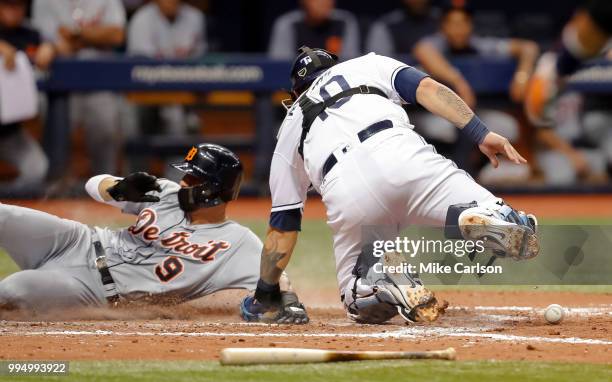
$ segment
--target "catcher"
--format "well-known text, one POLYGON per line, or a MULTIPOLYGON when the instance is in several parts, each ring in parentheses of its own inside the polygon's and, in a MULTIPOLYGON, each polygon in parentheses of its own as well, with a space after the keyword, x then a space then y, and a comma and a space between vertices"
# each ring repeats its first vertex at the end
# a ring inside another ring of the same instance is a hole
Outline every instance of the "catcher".
POLYGON ((261 316, 282 308, 278 281, 292 254, 301 226, 302 210, 310 184, 321 194, 326 208, 328 224, 333 232, 337 276, 341 298, 349 317, 359 322, 382 323, 399 314, 407 321, 432 321, 438 317, 442 308, 432 293, 426 289, 418 278, 408 273, 390 275, 376 271, 375 264, 399 265, 402 257, 393 252, 377 257, 372 249, 375 240, 393 241, 403 228, 413 225, 447 227, 449 239, 486 240, 485 248, 500 256, 520 260, 535 257, 539 252, 535 217, 515 210, 481 186, 451 161, 436 153, 414 129, 401 104, 420 104, 431 112, 450 121, 488 157, 494 166, 498 165, 497 155, 503 155, 518 165, 526 162, 505 138, 488 130, 484 124, 454 92, 422 72, 399 61, 372 53, 341 63, 329 51, 301 47, 291 70, 293 101, 280 128, 271 166, 270 182, 272 205, 268 231, 262 253, 260 277, 255 294, 243 299, 241 311, 245 320, 258 321, 261 316))

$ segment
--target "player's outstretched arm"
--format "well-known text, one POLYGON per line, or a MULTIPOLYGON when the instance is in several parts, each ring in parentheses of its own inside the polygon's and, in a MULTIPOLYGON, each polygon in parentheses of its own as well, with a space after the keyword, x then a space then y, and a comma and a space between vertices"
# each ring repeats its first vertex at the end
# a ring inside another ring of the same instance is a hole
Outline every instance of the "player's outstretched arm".
POLYGON ((288 264, 297 241, 298 231, 283 231, 270 227, 268 230, 263 249, 260 268, 260 279, 264 282, 271 285, 278 284, 282 274, 288 264))
POLYGON ((288 264, 297 241, 298 231, 283 231, 270 227, 267 233, 262 252, 260 270, 260 277, 254 295, 244 299, 241 305, 241 315, 247 321, 257 321, 294 324, 303 324, 309 321, 306 311, 295 293, 291 291, 286 279, 282 280, 285 269, 288 264), (283 287, 281 287, 281 281, 283 281, 283 287))
POLYGON ((527 162, 516 150, 505 137, 490 131, 459 96, 446 86, 430 78, 424 78, 419 84, 416 91, 416 98, 417 102, 431 112, 447 120, 455 125, 475 143, 479 146, 479 148, 490 160, 494 167, 498 166, 497 154, 501 154, 516 164, 521 164, 527 162))
POLYGON ((108 175, 100 175, 90 178, 85 187, 89 195, 94 199, 101 202, 109 204, 113 204, 125 202, 134 202, 138 203, 157 202, 161 199, 157 196, 147 194, 148 192, 153 191, 161 192, 161 188, 156 177, 144 172, 137 172, 129 175, 124 178, 120 178, 108 175))

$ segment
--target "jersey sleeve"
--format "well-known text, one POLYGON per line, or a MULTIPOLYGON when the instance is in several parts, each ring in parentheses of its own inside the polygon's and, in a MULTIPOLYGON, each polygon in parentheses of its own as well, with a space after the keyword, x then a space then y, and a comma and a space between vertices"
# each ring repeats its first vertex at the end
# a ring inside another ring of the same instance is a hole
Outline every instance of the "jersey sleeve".
POLYGON ((378 72, 378 82, 381 86, 381 90, 385 92, 391 101, 401 104, 416 104, 416 90, 421 80, 429 76, 426 73, 395 59, 388 57, 374 54, 370 54, 374 64, 378 72))
POLYGON ((278 141, 273 155, 270 174, 270 187, 272 199, 272 206, 270 220, 270 226, 285 231, 299 231, 301 227, 301 212, 303 208, 310 182, 306 173, 303 161, 298 152, 298 147, 301 135, 301 130, 299 114, 299 108, 292 108, 285 119, 279 132, 278 141))

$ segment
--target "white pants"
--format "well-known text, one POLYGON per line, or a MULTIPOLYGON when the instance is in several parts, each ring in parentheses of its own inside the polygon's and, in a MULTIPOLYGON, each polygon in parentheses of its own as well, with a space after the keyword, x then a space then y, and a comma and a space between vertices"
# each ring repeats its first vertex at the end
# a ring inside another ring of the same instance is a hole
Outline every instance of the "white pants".
MULTIPOLYGON (((427 144, 420 135, 410 129, 397 127, 379 133, 348 151, 327 175, 321 187, 321 192, 327 212, 328 224, 333 231, 337 276, 341 294, 350 283, 353 268, 364 245, 369 244, 363 237, 363 231, 367 226, 374 230, 382 227, 378 239, 391 240, 407 225, 444 226, 448 206, 455 204, 476 201, 480 203, 495 200, 494 196, 474 181, 467 173, 457 168, 453 162, 436 153, 434 147, 427 144)), ((377 232, 368 232, 368 237, 377 236, 377 232)))

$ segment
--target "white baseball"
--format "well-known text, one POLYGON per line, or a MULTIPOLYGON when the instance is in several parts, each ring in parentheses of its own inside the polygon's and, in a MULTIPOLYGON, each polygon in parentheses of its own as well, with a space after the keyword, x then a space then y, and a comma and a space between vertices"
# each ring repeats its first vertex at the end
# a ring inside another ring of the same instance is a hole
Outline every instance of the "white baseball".
POLYGON ((546 321, 550 324, 558 324, 563 320, 564 316, 564 311, 562 307, 560 305, 556 304, 551 304, 545 309, 544 313, 544 317, 546 321))

